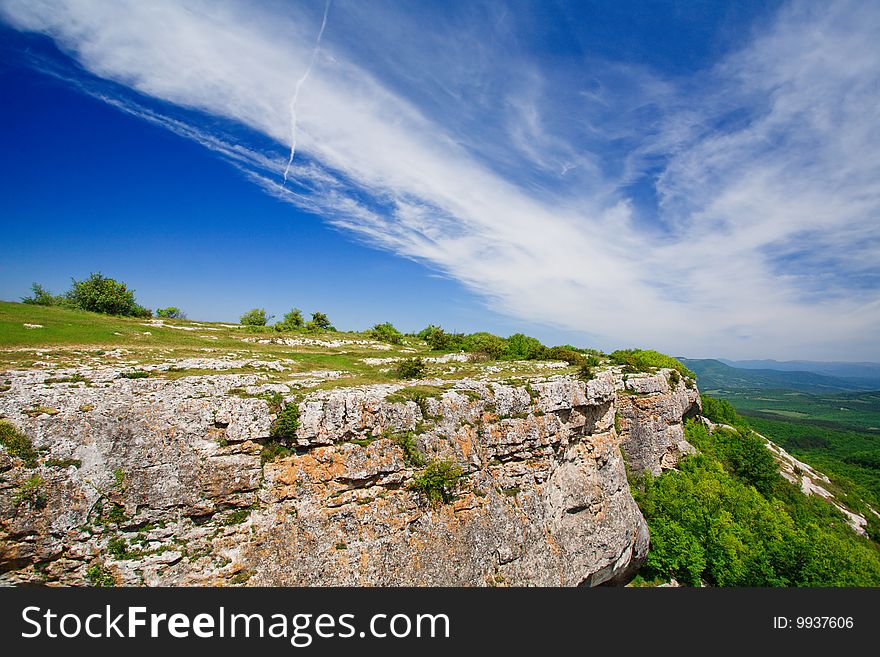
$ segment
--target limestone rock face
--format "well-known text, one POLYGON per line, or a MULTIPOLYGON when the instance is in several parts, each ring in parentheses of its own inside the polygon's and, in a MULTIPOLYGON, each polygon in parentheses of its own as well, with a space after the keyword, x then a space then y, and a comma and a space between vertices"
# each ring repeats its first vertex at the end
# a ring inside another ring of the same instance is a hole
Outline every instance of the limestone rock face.
POLYGON ((0 446, 0 583, 88 584, 98 572, 126 585, 593 585, 624 581, 647 555, 647 527, 629 491, 615 423, 619 420, 629 458, 662 465, 670 446, 681 450, 681 418, 698 400, 684 385, 670 389, 664 377, 625 387, 611 370, 586 383, 560 375, 508 383, 481 380, 421 381, 419 395, 406 395, 402 385, 376 385, 292 394, 289 386, 265 386, 299 407, 299 426, 280 457, 261 459, 261 451, 279 440, 269 436, 276 408, 260 397, 255 375, 220 373, 171 379, 118 379, 120 371, 108 367, 88 370, 89 383, 46 383, 47 372, 7 371, 11 387, 0 395, 0 415, 22 430, 41 454, 33 469, 0 446), (454 463, 462 472, 445 502, 431 502, 412 484, 430 461, 454 463), (655 386, 646 392, 635 392, 635 386, 655 386))
POLYGON ((681 458, 696 451, 694 447, 685 440, 683 424, 684 418, 696 416, 701 410, 699 391, 671 370, 662 370, 652 375, 618 375, 617 381, 619 405, 619 418, 620 442, 630 468, 635 475, 647 470, 656 476, 663 471, 676 467, 681 458))

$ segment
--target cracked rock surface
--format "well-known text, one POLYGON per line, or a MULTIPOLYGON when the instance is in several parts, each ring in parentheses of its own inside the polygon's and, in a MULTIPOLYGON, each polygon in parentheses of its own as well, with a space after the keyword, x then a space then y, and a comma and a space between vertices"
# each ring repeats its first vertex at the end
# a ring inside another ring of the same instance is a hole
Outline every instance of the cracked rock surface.
MULTIPOLYGON (((34 468, 0 448, 0 583, 86 585, 98 570, 123 585, 564 585, 593 585, 625 581, 647 554, 648 529, 629 491, 621 446, 633 463, 658 472, 688 451, 680 422, 700 402, 697 391, 669 384, 667 371, 624 379, 613 370, 602 371, 588 383, 550 371, 521 383, 471 379, 419 381, 422 394, 407 399, 403 384, 380 384, 297 393, 295 384, 260 386, 255 374, 215 372, 175 379, 119 378, 123 367, 97 366, 78 370, 5 372, 10 384, 0 395, 0 415, 26 434, 40 454, 34 468), (453 463, 461 472, 446 502, 430 501, 412 485, 431 461, 453 463), (296 434, 283 441, 271 435, 280 408, 277 396, 299 410, 296 434), (88 382, 46 383, 79 372, 88 382), (264 459, 266 448, 282 442, 284 449, 264 459), (26 495, 30 482, 38 481, 39 494, 26 495)), ((337 373, 316 370, 314 380, 332 379, 337 373)), ((255 367, 283 367, 283 363, 250 363, 255 367)))

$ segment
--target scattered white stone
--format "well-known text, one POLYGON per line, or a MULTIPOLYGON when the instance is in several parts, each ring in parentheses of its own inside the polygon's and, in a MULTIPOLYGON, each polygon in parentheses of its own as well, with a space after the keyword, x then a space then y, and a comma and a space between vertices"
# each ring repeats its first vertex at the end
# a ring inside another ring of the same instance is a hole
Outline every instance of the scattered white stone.
POLYGON ((35 324, 25 323, 22 325, 27 329, 37 329, 44 328, 44 326, 39 324, 35 324))

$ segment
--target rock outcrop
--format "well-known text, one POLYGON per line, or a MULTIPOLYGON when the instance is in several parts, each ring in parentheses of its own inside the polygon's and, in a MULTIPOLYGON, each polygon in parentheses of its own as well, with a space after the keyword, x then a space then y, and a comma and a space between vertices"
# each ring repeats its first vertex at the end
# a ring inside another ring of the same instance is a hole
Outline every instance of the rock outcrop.
POLYGON ((176 379, 119 378, 121 368, 101 367, 87 370, 7 372, 8 388, 0 394, 0 415, 27 435, 40 455, 34 468, 0 447, 0 582, 80 585, 98 581, 130 585, 593 585, 625 581, 647 554, 647 527, 628 487, 620 440, 632 462, 659 472, 688 449, 681 432, 682 417, 693 411, 699 395, 682 384, 670 388, 666 373, 622 377, 608 369, 587 383, 561 375, 502 382, 470 379, 421 381, 416 388, 385 384, 297 393, 293 385, 258 386, 256 375, 220 372, 176 379), (431 462, 448 464, 462 476, 448 480, 450 496, 446 501, 430 501, 415 483, 431 462), (260 394, 274 391, 299 410, 298 428, 287 440, 270 436, 280 407, 260 394))
POLYGON ((618 375, 619 403, 618 425, 621 445, 632 473, 638 475, 648 470, 655 476, 668 469, 675 468, 683 456, 694 453, 696 449, 685 440, 683 422, 685 418, 694 417, 702 411, 699 392, 692 382, 679 376, 672 370, 664 370, 652 375, 618 375))

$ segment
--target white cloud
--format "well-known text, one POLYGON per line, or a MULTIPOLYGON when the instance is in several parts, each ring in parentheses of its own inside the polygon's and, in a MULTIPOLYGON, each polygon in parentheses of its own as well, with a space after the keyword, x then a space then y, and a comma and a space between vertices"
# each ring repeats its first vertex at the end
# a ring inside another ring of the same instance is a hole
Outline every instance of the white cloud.
MULTIPOLYGON (((407 95, 399 82, 421 83, 404 64, 383 70, 381 57, 352 60, 350 11, 364 11, 341 3, 334 5, 319 56, 298 100, 298 140, 293 191, 279 187, 289 132, 289 93, 309 60, 323 5, 284 14, 244 3, 101 2, 0 0, 1 15, 16 28, 46 33, 92 73, 168 103, 239 122, 278 144, 275 153, 213 132, 208 123, 159 114, 128 99, 106 96, 107 101, 195 140, 229 158, 267 191, 317 212, 335 225, 394 253, 425 261, 486 297, 494 308, 523 319, 603 335, 605 344, 645 345, 690 355, 878 358, 878 288, 853 282, 877 271, 876 248, 880 210, 880 38, 880 10, 868 4, 824 4, 784 11, 767 31, 686 85, 626 65, 591 62, 603 84, 571 92, 524 52, 510 58, 515 80, 499 82, 490 32, 478 46, 488 63, 466 79, 467 62, 449 53, 434 64, 419 51, 419 39, 406 39, 395 57, 403 62, 411 52, 429 82, 407 95), (647 222, 624 190, 656 164, 657 214, 647 222), (462 108, 449 101, 449 120, 441 119, 439 98, 464 98, 462 108), (477 90, 492 83, 498 90, 480 98, 477 90)), ((506 30, 503 18, 493 17, 492 26, 506 30)), ((408 18, 407 35, 419 21, 408 18)))

